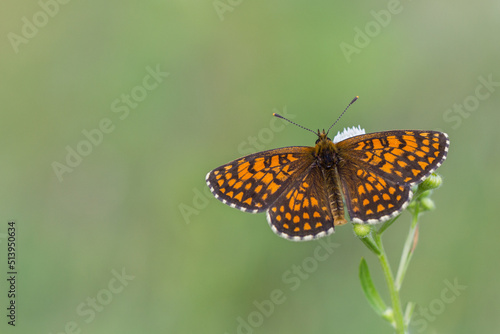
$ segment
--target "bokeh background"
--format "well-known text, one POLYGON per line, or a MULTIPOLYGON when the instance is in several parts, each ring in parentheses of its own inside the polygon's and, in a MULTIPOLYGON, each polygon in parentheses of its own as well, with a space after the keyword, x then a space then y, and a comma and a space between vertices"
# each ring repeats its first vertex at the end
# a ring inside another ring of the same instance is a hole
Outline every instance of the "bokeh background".
MULTIPOLYGON (((310 133, 272 119, 276 111, 311 129, 328 128, 353 97, 361 96, 332 131, 359 124, 369 132, 393 129, 439 129, 448 133, 452 142, 447 160, 440 170, 445 185, 433 194, 438 209, 421 217, 420 240, 402 290, 402 300, 418 303, 412 333, 493 333, 500 329, 499 308, 498 223, 500 88, 499 50, 500 8, 498 1, 401 1, 339 2, 222 0, 218 1, 39 1, 4 1, 0 15, 0 95, 1 107, 0 192, 1 332, 45 333, 392 333, 391 329, 371 310, 359 286, 358 267, 361 256, 366 258, 384 298, 389 302, 377 259, 354 237, 350 223, 322 241, 293 243, 273 235, 263 214, 251 215, 226 207, 206 192, 205 175, 211 169, 250 152, 284 146, 313 145, 316 138, 310 133), (6 244, 7 222, 14 219, 18 226, 18 268, 17 327, 7 326, 6 244), (279 302, 259 316, 256 311, 281 292, 279 302), (318 247, 332 247, 334 253, 322 253, 322 262, 313 257, 318 247), (300 277, 293 268, 310 271, 300 277), (448 286, 456 283, 462 287, 454 292, 448 286), (83 152, 79 160, 72 151, 83 152), (95 142, 89 146, 86 134, 95 142)), ((407 212, 387 232, 384 239, 394 270, 411 220, 407 212)))

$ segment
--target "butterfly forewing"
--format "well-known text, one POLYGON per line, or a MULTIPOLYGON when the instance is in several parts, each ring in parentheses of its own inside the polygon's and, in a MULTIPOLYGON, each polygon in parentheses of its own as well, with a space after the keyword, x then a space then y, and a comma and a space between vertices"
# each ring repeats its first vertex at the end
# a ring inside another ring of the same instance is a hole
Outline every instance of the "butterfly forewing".
POLYGON ((312 147, 286 147, 257 153, 232 161, 213 170, 207 174, 206 181, 212 193, 222 202, 243 211, 260 212, 266 210, 283 192, 289 185, 299 178, 313 162, 312 147))
POLYGON ((407 184, 411 185, 421 181, 441 165, 447 154, 449 143, 448 136, 444 133, 433 131, 403 130, 395 130, 368 134, 352 137, 338 143, 339 154, 343 160, 355 163, 364 168, 399 184, 407 184))

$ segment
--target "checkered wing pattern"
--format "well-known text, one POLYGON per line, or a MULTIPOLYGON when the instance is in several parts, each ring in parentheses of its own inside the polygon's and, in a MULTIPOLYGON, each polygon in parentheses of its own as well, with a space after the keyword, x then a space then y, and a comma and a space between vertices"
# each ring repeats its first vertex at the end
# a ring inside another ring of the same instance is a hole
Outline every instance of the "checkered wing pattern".
POLYGON ((449 145, 448 135, 440 132, 429 131, 399 130, 374 133, 349 138, 336 144, 340 160, 337 166, 349 214, 354 222, 363 223, 375 223, 386 220, 396 215, 406 207, 412 195, 410 186, 423 180, 439 167, 446 157, 449 145))
POLYGON ((256 153, 242 158, 221 166, 208 173, 206 177, 207 184, 216 198, 226 204, 244 211, 255 213, 265 211, 293 183, 304 174, 313 162, 312 147, 287 147, 256 153))
POLYGON ((317 165, 314 163, 301 179, 297 180, 298 182, 286 190, 283 196, 279 197, 277 201, 272 204, 267 214, 268 221, 274 232, 286 238, 298 241, 303 240, 310 240, 330 234, 334 232, 334 226, 346 223, 344 216, 342 197, 334 173, 330 172, 325 172, 317 165))

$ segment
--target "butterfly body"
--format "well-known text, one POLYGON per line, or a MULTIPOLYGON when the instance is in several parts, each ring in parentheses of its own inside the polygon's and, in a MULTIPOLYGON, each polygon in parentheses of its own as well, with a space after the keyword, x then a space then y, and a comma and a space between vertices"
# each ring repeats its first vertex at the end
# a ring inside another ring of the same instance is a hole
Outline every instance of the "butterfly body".
POLYGON ((318 130, 318 139, 314 148, 314 155, 316 159, 318 164, 323 168, 328 169, 333 168, 338 162, 337 150, 335 145, 327 135, 324 130, 320 134, 318 130))
POLYGON ((318 138, 314 147, 294 146, 265 151, 249 155, 220 166, 207 174, 206 182, 214 196, 224 203, 240 210, 254 213, 266 211, 268 222, 274 232, 282 237, 296 241, 311 240, 333 233, 335 226, 345 224, 344 203, 350 220, 356 223, 379 223, 397 215, 406 208, 412 196, 411 186, 423 180, 442 164, 447 154, 449 143, 448 136, 442 132, 413 130, 397 130, 358 135, 336 142, 332 141, 324 130, 317 133, 318 138))

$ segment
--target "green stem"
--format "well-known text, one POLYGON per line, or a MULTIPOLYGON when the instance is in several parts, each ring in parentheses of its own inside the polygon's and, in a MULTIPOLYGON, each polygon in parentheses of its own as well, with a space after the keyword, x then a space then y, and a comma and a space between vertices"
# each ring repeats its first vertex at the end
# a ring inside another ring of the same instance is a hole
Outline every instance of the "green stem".
POLYGON ((392 272, 390 268, 389 262, 382 243, 381 236, 378 232, 374 234, 374 239, 380 251, 380 255, 378 257, 382 267, 385 276, 391 299, 393 310, 395 325, 396 333, 401 334, 405 334, 405 327, 402 309, 400 299, 399 292, 396 288, 392 272))
POLYGON ((404 246, 399 265, 397 273, 395 283, 396 281, 396 289, 399 291, 401 288, 408 266, 413 254, 413 249, 415 234, 418 227, 419 205, 417 201, 413 214, 412 221, 408 235, 406 240, 404 246))

